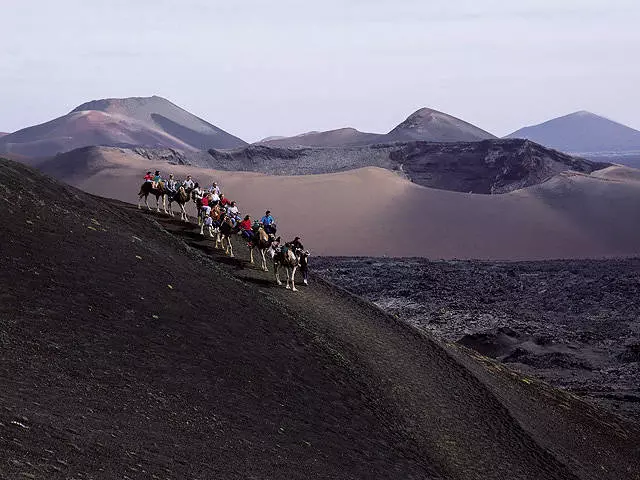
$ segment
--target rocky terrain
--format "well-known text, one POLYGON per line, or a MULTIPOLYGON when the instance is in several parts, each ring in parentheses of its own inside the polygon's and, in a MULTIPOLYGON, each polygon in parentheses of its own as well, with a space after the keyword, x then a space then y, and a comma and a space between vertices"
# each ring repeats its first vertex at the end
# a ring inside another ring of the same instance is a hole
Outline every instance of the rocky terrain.
POLYGON ((619 480, 640 478, 640 462, 636 455, 640 432, 637 426, 532 379, 512 373, 459 348, 443 346, 372 305, 318 278, 295 293, 276 286, 271 276, 249 265, 243 244, 234 240, 237 258, 225 257, 190 224, 83 193, 16 163, 0 160, 0 188, 2 192, 0 268, 0 384, 0 477, 9 479, 152 478, 218 478, 349 479, 386 478, 474 480, 587 479, 619 480))
MULTIPOLYGON (((303 175, 331 173, 372 166, 384 168, 393 171, 415 183, 422 186, 453 191, 487 194, 505 193, 529 186, 539 184, 564 171, 570 170, 587 174, 606 167, 607 163, 590 161, 557 152, 525 140, 487 140, 481 142, 451 143, 413 142, 342 148, 284 148, 256 145, 230 151, 210 150, 208 156, 203 152, 182 152, 177 150, 138 148, 132 151, 150 160, 229 171, 247 171, 265 173, 272 175, 303 175)), ((63 156, 57 162, 71 162, 63 156)), ((74 151, 69 156, 77 156, 74 151)))
POLYGON ((503 263, 471 261, 431 262, 425 259, 321 258, 313 260, 313 269, 321 275, 376 304, 386 311, 448 342, 456 342, 520 371, 582 396, 617 413, 640 421, 640 263, 640 259, 589 261, 585 260, 503 263))
POLYGON ((161 97, 147 97, 117 98, 91 101, 81 105, 65 115, 40 125, 32 126, 4 136, 0 140, 0 153, 9 153, 38 158, 51 156, 78 148, 96 145, 126 147, 145 146, 159 148, 172 148, 187 151, 205 150, 209 148, 236 148, 247 144, 243 141, 199 118, 161 97))

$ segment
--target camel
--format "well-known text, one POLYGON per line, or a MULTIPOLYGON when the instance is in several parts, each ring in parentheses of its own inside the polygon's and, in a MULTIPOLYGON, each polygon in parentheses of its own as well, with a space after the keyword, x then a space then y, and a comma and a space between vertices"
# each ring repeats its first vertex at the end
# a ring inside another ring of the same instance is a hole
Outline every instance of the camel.
POLYGON ((177 192, 173 195, 168 195, 169 201, 169 207, 170 215, 173 216, 172 201, 178 203, 180 210, 181 220, 188 222, 188 216, 186 212, 186 204, 190 198, 190 189, 186 189, 182 186, 180 186, 177 192))
POLYGON ((308 252, 300 252, 296 254, 290 247, 284 247, 280 250, 270 249, 270 255, 272 256, 274 265, 274 275, 278 285, 282 285, 278 271, 280 267, 285 267, 287 275, 287 281, 286 288, 293 291, 297 291, 294 280, 296 270, 300 265, 300 260, 302 256, 308 256, 308 252))
POLYGON ((253 250, 257 249, 261 256, 261 269, 266 272, 268 271, 267 265, 266 254, 267 250, 275 243, 277 245, 280 241, 280 237, 276 238, 274 234, 267 234, 263 226, 260 226, 257 230, 253 232, 253 240, 251 241, 249 249, 250 253, 250 263, 254 264, 253 250))
POLYGON ((155 189, 151 182, 146 182, 141 185, 139 195, 138 208, 141 209, 141 201, 143 196, 144 198, 145 204, 150 211, 151 209, 148 203, 148 198, 149 194, 155 195, 157 207, 155 211, 160 212, 160 198, 162 198, 163 208, 165 214, 168 213, 166 209, 165 197, 166 191, 164 186, 164 182, 159 182, 155 189))
POLYGON ((229 255, 230 257, 234 257, 233 252, 231 240, 231 236, 238 231, 235 221, 230 217, 225 214, 227 213, 221 213, 219 221, 220 224, 216 241, 216 248, 218 248, 218 245, 225 249, 225 254, 229 255), (227 247, 225 248, 225 239, 227 243, 227 247))

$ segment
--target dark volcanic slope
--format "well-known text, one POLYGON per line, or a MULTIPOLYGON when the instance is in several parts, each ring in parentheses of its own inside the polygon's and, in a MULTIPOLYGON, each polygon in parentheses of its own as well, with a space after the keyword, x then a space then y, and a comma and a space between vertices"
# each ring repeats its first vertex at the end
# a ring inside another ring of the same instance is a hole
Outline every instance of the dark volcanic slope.
MULTIPOLYGON (((239 171, 252 171, 283 175, 299 175, 334 172, 370 166, 376 166, 400 172, 419 185, 447 190, 478 193, 503 193, 540 183, 563 171, 570 170, 586 173, 603 168, 609 164, 592 162, 557 152, 525 140, 486 140, 481 142, 449 143, 416 142, 374 145, 367 147, 313 149, 309 148, 288 149, 254 145, 230 152, 210 151, 212 159, 203 164, 202 156, 196 159, 193 164, 224 170, 239 171)), ((189 163, 189 158, 176 159, 180 163, 189 163)))
POLYGON ((586 111, 580 111, 536 125, 523 128, 507 136, 506 138, 526 138, 551 148, 567 152, 576 152, 580 153, 593 152, 640 152, 640 131, 586 111))
POLYGON ((145 214, 125 205, 95 198, 40 176, 17 163, 0 162, 0 183, 5 201, 0 216, 2 222, 0 334, 2 345, 0 412, 0 470, 5 478, 284 478, 298 478, 605 479, 638 478, 640 468, 636 454, 640 433, 634 426, 543 385, 479 363, 458 352, 459 362, 431 339, 369 305, 322 281, 294 295, 242 261, 218 256, 210 242, 198 240, 191 225, 145 214))
POLYGON ((66 115, 42 124, 26 128, 0 138, 0 151, 34 157, 45 157, 83 147, 96 145, 132 147, 139 146, 173 148, 190 151, 205 150, 209 148, 235 148, 247 145, 245 142, 210 124, 163 98, 156 96, 97 100, 83 104, 66 115))

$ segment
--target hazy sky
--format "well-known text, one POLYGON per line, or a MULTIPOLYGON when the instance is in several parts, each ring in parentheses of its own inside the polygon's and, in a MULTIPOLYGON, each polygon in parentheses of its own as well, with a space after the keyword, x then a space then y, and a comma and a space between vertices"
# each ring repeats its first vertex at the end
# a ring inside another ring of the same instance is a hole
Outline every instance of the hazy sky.
POLYGON ((83 102, 96 98, 160 95, 249 142, 270 135, 284 135, 349 126, 365 131, 386 132, 422 105, 455 115, 499 135, 576 110, 589 110, 640 129, 640 1, 634 0, 249 0, 0 0, 2 35, 0 42, 0 131, 12 131, 60 116, 83 102))

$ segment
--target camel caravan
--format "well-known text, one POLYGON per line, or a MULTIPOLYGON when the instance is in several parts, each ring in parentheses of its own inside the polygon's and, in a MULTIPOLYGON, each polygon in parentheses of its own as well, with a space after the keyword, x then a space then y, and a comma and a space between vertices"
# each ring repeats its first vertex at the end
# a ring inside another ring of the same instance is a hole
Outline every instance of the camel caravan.
POLYGON ((277 227, 269 209, 259 221, 252 221, 250 215, 241 216, 235 201, 230 201, 221 191, 216 182, 205 190, 189 176, 181 182, 176 181, 172 173, 165 181, 157 170, 154 176, 148 171, 138 194, 138 209, 143 199, 147 209, 151 210, 148 201, 149 194, 156 197, 156 212, 163 211, 166 215, 174 216, 173 203, 178 203, 181 221, 190 222, 185 208, 189 201, 194 202, 197 212, 197 220, 201 236, 215 238, 215 248, 223 249, 226 255, 234 256, 231 238, 238 235, 245 241, 249 249, 250 263, 254 265, 254 249, 262 270, 268 272, 267 259, 271 259, 274 267, 274 276, 278 285, 282 285, 279 269, 284 268, 287 276, 286 288, 297 292, 294 279, 296 270, 300 269, 304 284, 308 286, 308 259, 310 252, 304 249, 299 237, 295 237, 292 241, 281 244, 281 236, 276 237, 277 227))

